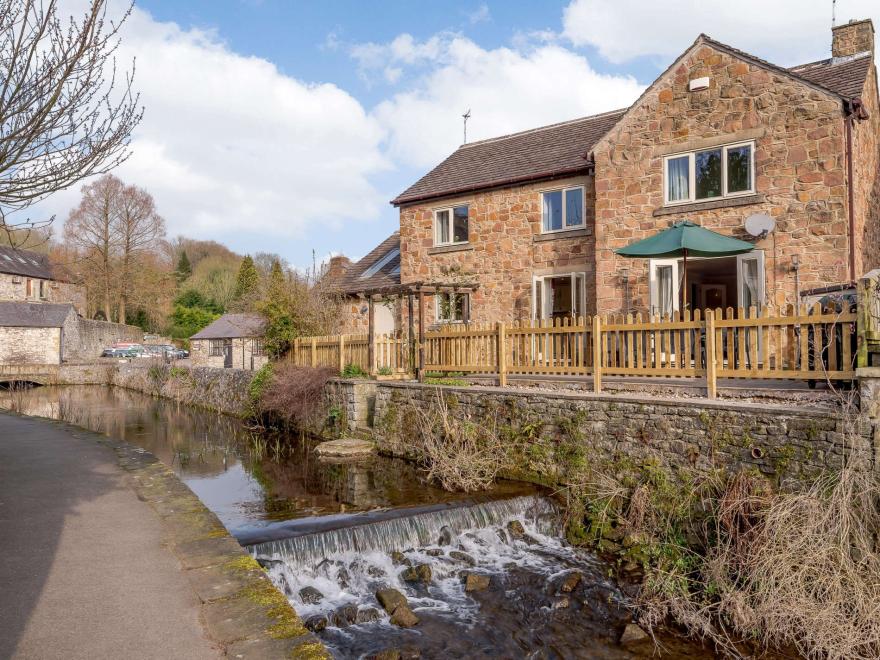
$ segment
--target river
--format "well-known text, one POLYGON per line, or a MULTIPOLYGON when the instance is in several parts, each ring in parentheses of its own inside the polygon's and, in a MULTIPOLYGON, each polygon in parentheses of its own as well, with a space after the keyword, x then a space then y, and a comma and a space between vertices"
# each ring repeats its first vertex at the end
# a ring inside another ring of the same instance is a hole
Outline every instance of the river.
MULTIPOLYGON (((31 415, 61 419, 144 448, 171 467, 263 565, 303 618, 338 658, 365 658, 389 648, 402 652, 398 657, 447 658, 638 658, 656 655, 655 644, 649 640, 622 648, 617 639, 630 618, 627 595, 609 577, 611 568, 589 552, 568 546, 561 537, 560 517, 547 493, 527 484, 505 481, 477 497, 449 493, 426 482, 415 465, 399 459, 379 457, 345 464, 315 460, 308 440, 257 433, 236 419, 123 389, 95 386, 66 386, 0 392, 0 407, 31 415), (405 595, 419 623, 410 629, 394 625, 376 601, 376 591, 393 587, 405 595)), ((663 658, 714 658, 705 648, 669 634, 659 638, 663 658)))

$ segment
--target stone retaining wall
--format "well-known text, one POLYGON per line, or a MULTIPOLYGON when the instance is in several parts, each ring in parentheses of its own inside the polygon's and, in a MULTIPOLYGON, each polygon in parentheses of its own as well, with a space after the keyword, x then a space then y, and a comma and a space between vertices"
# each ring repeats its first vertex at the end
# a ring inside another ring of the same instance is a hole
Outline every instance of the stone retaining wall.
POLYGON ((326 386, 329 408, 337 407, 342 415, 342 427, 350 432, 369 429, 373 424, 374 411, 378 382, 352 379, 332 379, 326 386))
MULTIPOLYGON (((377 440, 380 450, 399 455, 407 455, 408 439, 414 431, 411 406, 425 407, 444 396, 452 414, 466 417, 481 425, 496 424, 502 436, 520 444, 513 472, 517 477, 556 483, 565 479, 565 463, 574 453, 583 459, 662 467, 674 473, 682 469, 708 472, 719 467, 733 470, 754 468, 764 474, 782 479, 810 478, 822 470, 839 468, 844 461, 846 420, 839 413, 791 406, 623 395, 608 396, 579 393, 513 390, 492 387, 464 388, 388 382, 377 384, 374 415, 377 440)), ((878 443, 875 422, 865 416, 853 419, 855 450, 865 465, 873 465, 878 443)))

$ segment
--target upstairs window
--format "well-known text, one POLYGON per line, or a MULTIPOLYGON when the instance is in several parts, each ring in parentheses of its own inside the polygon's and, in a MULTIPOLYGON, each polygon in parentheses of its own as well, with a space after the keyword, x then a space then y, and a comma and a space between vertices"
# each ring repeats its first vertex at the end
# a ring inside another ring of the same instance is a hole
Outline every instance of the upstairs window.
POLYGON ((467 243, 469 239, 469 207, 464 205, 448 208, 435 210, 435 245, 440 246, 467 243))
POLYGON ((581 186, 566 189, 542 192, 542 229, 544 233, 578 228, 584 226, 584 190, 581 186))
POLYGON ((442 293, 435 296, 437 303, 436 317, 439 323, 450 323, 463 322, 465 317, 465 309, 469 302, 468 298, 468 294, 460 293, 442 293))
POLYGON ((665 204, 674 204, 733 197, 754 192, 754 141, 669 156, 664 159, 664 170, 665 204))

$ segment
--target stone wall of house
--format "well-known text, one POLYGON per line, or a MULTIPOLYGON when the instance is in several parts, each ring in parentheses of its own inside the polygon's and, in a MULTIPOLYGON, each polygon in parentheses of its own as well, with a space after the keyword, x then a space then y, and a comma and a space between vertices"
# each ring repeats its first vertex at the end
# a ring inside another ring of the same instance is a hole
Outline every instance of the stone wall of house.
POLYGON ((100 357, 103 349, 116 343, 141 343, 143 338, 143 330, 136 326, 86 319, 70 314, 64 325, 64 360, 87 360, 100 357))
POLYGON ((0 364, 60 364, 61 332, 59 328, 7 327, 0 327, 0 364))
MULTIPOLYGON (((634 395, 595 396, 578 393, 515 390, 499 388, 460 388, 389 382, 377 384, 374 413, 375 436, 380 450, 397 455, 407 455, 413 425, 412 406, 423 408, 443 396, 452 414, 485 425, 495 425, 508 441, 519 444, 511 474, 544 482, 557 482, 564 477, 565 462, 574 454, 602 463, 653 464, 675 473, 678 467, 706 472, 720 467, 732 470, 753 469, 778 479, 810 479, 824 469, 839 469, 847 454, 845 438, 846 420, 838 414, 821 409, 727 401, 672 399, 634 395)), ((851 447, 866 466, 875 465, 876 421, 864 418, 857 423, 857 435, 851 447)))
POLYGON ((860 276, 869 271, 880 266, 880 108, 876 72, 876 66, 873 64, 868 74, 862 99, 869 116, 867 120, 856 122, 853 129, 854 208, 856 251, 856 275, 860 276))
POLYGON ((646 311, 649 304, 647 260, 628 260, 615 256, 613 250, 667 228, 673 221, 688 220, 739 239, 750 239, 743 227, 745 218, 754 213, 766 213, 776 219, 776 231, 754 244, 765 253, 767 303, 780 305, 795 302, 796 288, 792 257, 797 255, 800 262, 800 287, 804 289, 847 281, 848 228, 844 125, 840 101, 832 95, 784 75, 740 59, 703 43, 695 45, 670 67, 596 147, 596 219, 597 305, 600 312, 646 311), (756 195, 729 202, 678 207, 670 214, 663 214, 663 155, 755 139, 756 195), (709 76, 709 89, 688 92, 689 80, 709 76), (630 270, 629 285, 625 286, 619 270, 626 265, 630 270))
MULTIPOLYGON (((253 341, 249 338, 232 338, 232 368, 236 369, 255 370, 259 369, 268 362, 268 357, 264 355, 254 354, 253 341)), ((210 355, 210 345, 212 340, 201 339, 190 341, 190 359, 193 366, 220 368, 225 368, 225 355, 210 355)))
MULTIPOLYGON (((333 334, 367 334, 369 330, 369 323, 368 304, 366 299, 351 296, 344 299, 341 303, 339 319, 333 334)), ((394 320, 394 332, 400 332, 404 329, 402 311, 406 303, 398 298, 389 296, 388 298, 374 303, 377 307, 376 313, 379 313, 378 307, 383 306, 387 308, 394 320)))
POLYGON ((66 282, 30 278, 23 276, 0 273, 0 301, 16 301, 62 303, 68 303, 73 304, 77 312, 84 315, 86 311, 85 287, 66 282), (40 296, 40 281, 45 283, 43 287, 43 297, 40 296), (32 294, 28 295, 28 284, 29 280, 32 294))
MULTIPOLYGON (((592 290, 594 281, 593 232, 594 185, 592 177, 582 176, 479 192, 470 195, 405 206, 400 209, 401 260, 401 280, 403 284, 418 282, 479 282, 479 289, 471 296, 470 315, 473 322, 511 321, 530 318, 532 313, 532 276, 585 271, 588 292, 592 290), (541 191, 583 185, 586 211, 584 229, 552 234, 542 234, 541 191), (460 205, 469 204, 469 243, 460 246, 434 247, 434 209, 460 205)), ((436 319, 434 298, 429 296, 426 301, 426 324, 433 324, 436 319)), ((405 326, 407 317, 405 307, 402 316, 405 326)), ((592 301, 587 295, 588 313, 592 301)))

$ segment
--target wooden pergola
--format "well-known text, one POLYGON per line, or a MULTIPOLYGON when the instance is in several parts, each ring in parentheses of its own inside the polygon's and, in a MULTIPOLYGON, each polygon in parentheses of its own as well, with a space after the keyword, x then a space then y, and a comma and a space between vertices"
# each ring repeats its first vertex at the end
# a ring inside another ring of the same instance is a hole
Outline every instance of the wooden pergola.
MULTIPOLYGON (((478 283, 420 282, 391 285, 351 292, 355 295, 366 298, 368 302, 368 338, 369 364, 374 364, 375 356, 375 317, 374 302, 378 299, 392 297, 407 298, 409 353, 410 365, 417 365, 416 372, 420 380, 424 378, 424 361, 425 355, 423 338, 425 334, 425 296, 446 293, 472 293, 478 289, 478 283), (414 304, 418 299, 418 347, 416 344, 414 304), (418 351, 418 361, 416 364, 416 351, 418 351)), ((470 295, 465 300, 462 313, 462 320, 466 325, 470 320, 470 295)))

